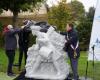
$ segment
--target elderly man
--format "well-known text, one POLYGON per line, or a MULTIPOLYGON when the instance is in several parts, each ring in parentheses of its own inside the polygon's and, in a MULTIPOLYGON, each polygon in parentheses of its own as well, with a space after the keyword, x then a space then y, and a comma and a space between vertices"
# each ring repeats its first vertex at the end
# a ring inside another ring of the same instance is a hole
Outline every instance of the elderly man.
POLYGON ((15 51, 17 44, 17 42, 15 34, 17 34, 20 30, 16 28, 15 30, 12 25, 8 25, 4 30, 5 44, 5 51, 8 58, 8 64, 7 75, 10 76, 14 76, 14 73, 12 71, 13 62, 14 62, 15 51))

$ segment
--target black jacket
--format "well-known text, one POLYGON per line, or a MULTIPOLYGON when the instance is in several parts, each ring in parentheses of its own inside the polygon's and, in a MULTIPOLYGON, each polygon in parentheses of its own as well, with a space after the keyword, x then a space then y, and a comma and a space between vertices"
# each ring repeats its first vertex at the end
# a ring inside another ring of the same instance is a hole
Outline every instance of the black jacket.
POLYGON ((28 47, 29 39, 29 35, 31 31, 32 30, 30 30, 26 28, 25 28, 21 30, 18 35, 19 35, 19 41, 18 39, 19 46, 20 48, 27 49, 28 47))
POLYGON ((65 47, 67 52, 68 52, 68 55, 70 58, 74 58, 74 50, 75 50, 76 53, 78 55, 75 57, 78 58, 80 56, 80 49, 79 49, 79 45, 78 42, 79 40, 78 40, 78 34, 77 34, 77 31, 73 29, 68 32, 60 32, 60 34, 65 35, 65 38, 66 38, 67 42, 65 43, 65 47), (77 44, 78 44, 78 47, 76 48, 77 44), (71 46, 73 46, 73 48, 71 46), (73 49, 74 48, 74 49, 73 49), (75 49, 76 48, 76 49, 75 49))
POLYGON ((4 34, 5 38, 4 36, 5 40, 5 49, 8 50, 15 50, 17 46, 17 42, 15 34, 16 34, 21 30, 17 29, 11 29, 13 30, 9 30, 6 32, 4 34))

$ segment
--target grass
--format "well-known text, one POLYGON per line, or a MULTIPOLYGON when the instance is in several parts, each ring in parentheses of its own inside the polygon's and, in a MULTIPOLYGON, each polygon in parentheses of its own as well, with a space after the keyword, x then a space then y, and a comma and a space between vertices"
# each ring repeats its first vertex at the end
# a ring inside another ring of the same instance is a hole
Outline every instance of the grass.
MULTIPOLYGON (((4 49, 0 49, 0 72, 5 72, 6 74, 7 69, 8 59, 5 53, 5 50, 4 49)), ((14 64, 18 63, 18 58, 19 54, 18 56, 18 51, 17 49, 15 56, 14 64)), ((18 74, 19 73, 21 72, 19 72, 17 67, 13 67, 13 71, 18 74)), ((24 60, 23 58, 22 65, 22 70, 24 67, 24 60)))
MULTIPOLYGON (((78 67, 79 67, 78 72, 79 72, 79 76, 85 76, 85 72, 86 72, 86 64, 87 64, 87 53, 84 51, 81 52, 81 55, 79 60, 79 64, 78 67)), ((8 62, 7 62, 7 58, 5 54, 4 49, 0 49, 0 78, 1 78, 1 75, 3 77, 2 75, 3 75, 3 73, 6 73, 7 65, 8 62), (2 72, 4 72, 2 73, 2 72)), ((95 79, 94 80, 100 80, 100 62, 95 62, 94 77, 95 79)), ((93 78, 93 65, 92 65, 92 62, 89 62, 89 65, 88 65, 88 77, 93 78)), ((16 52, 15 62, 14 63, 17 63, 18 62, 18 51, 16 52)), ((14 71, 17 75, 19 72, 18 72, 18 69, 16 67, 13 68, 14 71)), ((6 79, 3 79, 3 78, 1 79, 0 80, 6 80, 6 79)), ((8 77, 7 80, 13 80, 8 78, 8 77)), ((22 64, 24 66, 24 62, 22 64)))
MULTIPOLYGON (((94 63, 95 67, 94 65, 94 72, 93 69, 93 63, 92 65, 93 62, 91 61, 89 61, 88 64, 88 70, 87 74, 88 72, 88 77, 93 78, 93 71, 94 73, 94 80, 100 80, 100 62, 94 62, 94 63)), ((81 76, 85 76, 86 72, 87 58, 88 58, 87 55, 88 55, 87 52, 82 51, 81 54, 79 61, 79 67, 78 65, 79 69, 78 72, 79 70, 79 75, 81 76)))
POLYGON ((13 80, 14 78, 15 77, 10 77, 5 74, 6 73, 0 72, 0 80, 13 80))

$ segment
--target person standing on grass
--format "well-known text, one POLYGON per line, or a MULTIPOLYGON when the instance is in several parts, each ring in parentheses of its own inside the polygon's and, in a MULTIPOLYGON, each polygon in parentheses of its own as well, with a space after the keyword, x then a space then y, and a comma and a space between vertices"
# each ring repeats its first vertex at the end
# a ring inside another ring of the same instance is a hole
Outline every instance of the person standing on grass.
POLYGON ((65 35, 66 41, 64 49, 68 54, 70 60, 71 66, 73 72, 74 80, 79 80, 78 77, 79 79, 78 72, 78 60, 80 56, 79 42, 78 37, 77 31, 74 29, 74 25, 72 23, 68 23, 70 24, 67 24, 66 28, 66 32, 60 32, 60 34, 65 35))
POLYGON ((25 25, 20 28, 22 28, 20 32, 18 33, 19 39, 18 41, 19 45, 19 59, 18 63, 19 71, 21 70, 21 65, 23 57, 24 54, 25 58, 25 63, 26 65, 27 53, 29 45, 29 36, 31 32, 31 30, 30 30, 28 25, 27 27, 27 25, 29 21, 30 20, 26 20, 22 23, 25 25))
POLYGON ((12 72, 12 68, 14 60, 15 54, 15 50, 17 46, 17 42, 15 34, 17 34, 20 30, 18 28, 14 29, 12 25, 7 25, 9 26, 5 27, 3 32, 5 41, 5 52, 8 58, 8 62, 7 75, 9 76, 13 76, 16 75, 12 72))

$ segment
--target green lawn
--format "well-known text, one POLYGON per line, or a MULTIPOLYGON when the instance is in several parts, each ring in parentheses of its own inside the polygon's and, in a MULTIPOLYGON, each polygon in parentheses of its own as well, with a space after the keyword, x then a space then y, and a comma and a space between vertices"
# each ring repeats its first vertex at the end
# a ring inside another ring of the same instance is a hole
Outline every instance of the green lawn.
MULTIPOLYGON (((86 68, 87 60, 87 56, 88 56, 87 52, 82 51, 81 54, 79 61, 79 75, 81 76, 85 76, 86 68)), ((100 80, 100 62, 95 62, 94 73, 94 80, 100 80)), ((93 67, 92 62, 93 64, 92 60, 91 63, 89 60, 88 65, 88 77, 93 78, 93 67)))
POLYGON ((6 73, 0 72, 0 80, 13 80, 14 78, 15 77, 10 77, 5 74, 6 73))
MULTIPOLYGON (((8 61, 8 57, 7 59, 4 49, 0 49, 0 72, 5 72, 6 73, 8 61)), ((18 53, 18 49, 15 56, 15 58, 14 63, 18 63, 18 55, 19 57, 18 53)), ((18 67, 13 67, 13 71, 16 73, 21 73, 18 71, 18 67)), ((24 58, 22 64, 22 70, 24 67, 24 58)))
MULTIPOLYGON (((84 51, 82 51, 81 54, 79 61, 79 76, 85 76, 86 67, 87 59, 87 53, 84 51)), ((0 49, 0 78, 1 78, 2 74, 1 72, 2 72, 6 73, 7 65, 7 58, 5 54, 4 49, 0 49)), ((95 80, 100 80, 100 62, 95 62, 95 72, 94 70, 95 75, 94 76, 95 80)), ((88 71, 88 77, 92 78, 93 76, 93 69, 92 62, 89 62, 88 71)), ((13 63, 17 63, 18 61, 18 52, 16 52, 15 62, 13 63)), ((19 72, 18 73, 18 68, 15 67, 13 68, 14 72, 18 74, 19 72)), ((7 80, 11 80, 9 78, 8 77, 7 80)), ((0 79, 0 80, 6 80, 6 79, 0 79)), ((22 64, 24 67, 24 62, 22 64)))

